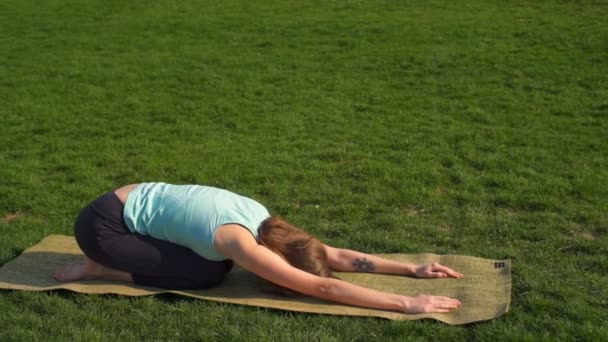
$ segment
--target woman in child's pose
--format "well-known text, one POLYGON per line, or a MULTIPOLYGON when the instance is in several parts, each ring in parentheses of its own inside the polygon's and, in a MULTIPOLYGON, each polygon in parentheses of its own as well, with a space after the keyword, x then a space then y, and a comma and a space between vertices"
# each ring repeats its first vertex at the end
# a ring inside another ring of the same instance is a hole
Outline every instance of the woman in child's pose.
POLYGON ((144 183, 128 185, 107 193, 96 200, 82 210, 75 223, 75 237, 85 256, 81 261, 62 266, 55 272, 55 278, 61 281, 88 279, 114 280, 171 289, 190 289, 207 288, 217 285, 231 269, 233 262, 271 282, 299 293, 345 304, 410 313, 437 312, 448 312, 459 307, 460 301, 448 297, 424 295, 413 297, 381 292, 348 283, 332 277, 331 270, 408 275, 423 278, 459 278, 463 275, 437 263, 427 265, 405 264, 350 250, 331 247, 281 219, 270 216, 266 208, 256 201, 222 189, 197 185, 174 185, 163 183, 144 183))

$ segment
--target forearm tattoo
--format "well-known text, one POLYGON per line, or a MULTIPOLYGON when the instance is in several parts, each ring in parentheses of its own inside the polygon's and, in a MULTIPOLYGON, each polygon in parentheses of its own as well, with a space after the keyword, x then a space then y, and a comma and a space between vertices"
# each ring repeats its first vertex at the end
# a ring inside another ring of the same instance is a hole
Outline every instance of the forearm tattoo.
POLYGON ((360 272, 373 272, 375 269, 375 265, 370 261, 369 261, 365 258, 358 258, 354 260, 352 264, 355 269, 355 271, 360 272))

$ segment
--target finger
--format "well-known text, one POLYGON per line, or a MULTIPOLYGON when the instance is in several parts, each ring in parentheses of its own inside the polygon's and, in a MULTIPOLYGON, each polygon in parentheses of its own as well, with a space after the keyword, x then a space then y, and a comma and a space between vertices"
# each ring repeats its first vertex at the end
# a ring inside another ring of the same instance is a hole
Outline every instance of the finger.
POLYGON ((433 263, 433 271, 437 271, 446 273, 447 275, 452 277, 459 278, 463 276, 462 274, 451 269, 438 263, 433 263))
POLYGON ((441 297, 441 299, 445 301, 449 301, 454 302, 461 303, 460 300, 454 298, 446 297, 441 297))
POLYGON ((444 271, 448 276, 456 278, 462 278, 463 276, 463 274, 455 271, 449 268, 445 267, 445 269, 444 271))
POLYGON ((429 272, 429 278, 444 278, 448 275, 442 272, 429 272))
POLYGON ((441 313, 446 313, 456 309, 458 308, 434 308, 430 310, 432 311, 430 312, 441 313))
POLYGON ((438 263, 433 263, 433 270, 436 271, 440 271, 448 273, 451 271, 454 271, 449 268, 438 263))
POLYGON ((460 307, 461 304, 456 302, 443 302, 441 303, 436 303, 432 306, 439 308, 448 309, 452 309, 460 307))
POLYGON ((462 278, 463 276, 463 274, 450 269, 447 272, 446 270, 447 275, 454 278, 462 278))
POLYGON ((462 304, 461 303, 461 301, 457 299, 452 298, 443 296, 435 296, 434 299, 437 300, 438 303, 454 303, 458 305, 462 304))
POLYGON ((457 309, 459 306, 460 305, 452 304, 444 304, 440 305, 434 305, 432 309, 433 310, 442 310, 449 311, 457 309))

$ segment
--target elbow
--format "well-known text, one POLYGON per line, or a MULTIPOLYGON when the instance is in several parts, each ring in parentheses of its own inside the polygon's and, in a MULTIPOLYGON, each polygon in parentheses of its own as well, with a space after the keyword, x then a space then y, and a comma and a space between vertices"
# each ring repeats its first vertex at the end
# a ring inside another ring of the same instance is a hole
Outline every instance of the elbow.
POLYGON ((336 291, 336 279, 330 278, 320 278, 318 282, 315 287, 314 296, 325 299, 332 299, 336 291))

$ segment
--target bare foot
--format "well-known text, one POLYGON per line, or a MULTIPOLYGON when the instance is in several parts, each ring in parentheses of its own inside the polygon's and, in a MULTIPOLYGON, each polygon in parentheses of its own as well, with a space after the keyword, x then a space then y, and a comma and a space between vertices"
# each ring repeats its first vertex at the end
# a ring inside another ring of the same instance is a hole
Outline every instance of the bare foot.
POLYGON ((64 265, 58 268, 53 276, 57 280, 66 282, 71 281, 90 279, 95 279, 103 266, 100 265, 85 257, 81 259, 64 265))
POLYGON ((57 280, 65 282, 80 280, 106 280, 126 282, 133 283, 134 281, 130 273, 111 269, 97 263, 86 257, 79 260, 69 263, 58 268, 53 276, 57 280))

